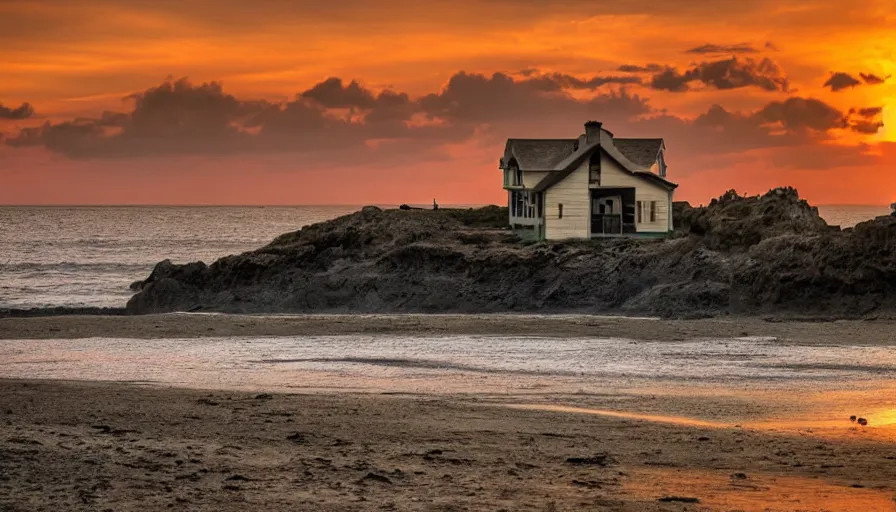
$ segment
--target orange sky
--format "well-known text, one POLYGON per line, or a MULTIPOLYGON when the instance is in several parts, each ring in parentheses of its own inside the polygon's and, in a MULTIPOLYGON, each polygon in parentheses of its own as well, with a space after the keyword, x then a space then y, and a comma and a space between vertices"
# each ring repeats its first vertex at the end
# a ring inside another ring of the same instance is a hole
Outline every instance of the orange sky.
POLYGON ((497 164, 506 137, 576 137, 587 119, 597 119, 620 137, 665 137, 670 178, 681 184, 675 197, 701 203, 729 188, 755 194, 777 185, 795 185, 812 203, 888 203, 896 200, 896 77, 896 11, 891 0, 863 0, 846 9, 836 0, 771 1, 621 0, 602 2, 531 0, 382 1, 94 0, 0 1, 0 185, 0 204, 345 204, 413 202, 476 203, 504 201, 497 164))

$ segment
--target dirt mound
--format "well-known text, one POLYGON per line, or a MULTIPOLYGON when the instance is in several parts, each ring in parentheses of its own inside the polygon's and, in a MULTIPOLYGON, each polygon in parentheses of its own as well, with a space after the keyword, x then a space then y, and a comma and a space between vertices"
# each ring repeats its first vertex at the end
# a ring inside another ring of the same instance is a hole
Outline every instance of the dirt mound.
POLYGON ((887 314, 896 311, 896 258, 896 217, 881 218, 844 231, 829 227, 793 189, 775 189, 760 197, 742 197, 730 191, 706 207, 693 208, 685 203, 675 203, 676 235, 666 240, 615 239, 609 240, 524 243, 507 229, 507 208, 492 207, 466 210, 384 210, 374 207, 283 235, 256 251, 220 259, 211 265, 159 263, 126 307, 131 314, 201 309, 230 312, 564 312, 623 313, 686 317, 726 314, 778 314, 833 317, 887 314))

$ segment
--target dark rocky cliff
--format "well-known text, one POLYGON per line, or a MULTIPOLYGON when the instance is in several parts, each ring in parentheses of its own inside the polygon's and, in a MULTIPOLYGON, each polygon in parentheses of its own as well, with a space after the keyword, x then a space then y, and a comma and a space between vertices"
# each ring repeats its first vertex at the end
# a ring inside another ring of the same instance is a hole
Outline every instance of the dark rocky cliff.
POLYGON ((567 312, 639 314, 684 317, 730 314, 834 318, 896 315, 896 218, 880 218, 843 231, 827 225, 793 189, 775 189, 760 197, 740 197, 730 192, 701 209, 676 202, 676 235, 666 240, 611 239, 595 241, 524 243, 506 229, 506 209, 494 207, 477 210, 384 210, 374 207, 281 236, 256 251, 223 258, 210 265, 159 263, 126 308, 132 314, 193 310, 232 312, 567 312))

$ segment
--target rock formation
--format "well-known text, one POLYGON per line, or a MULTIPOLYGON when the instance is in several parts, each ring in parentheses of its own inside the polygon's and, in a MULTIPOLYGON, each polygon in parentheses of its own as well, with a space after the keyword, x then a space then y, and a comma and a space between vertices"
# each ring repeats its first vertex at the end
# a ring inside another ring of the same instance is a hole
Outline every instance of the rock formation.
POLYGON ((786 187, 760 196, 742 197, 731 191, 704 208, 675 203, 676 235, 665 240, 615 239, 555 242, 523 242, 507 229, 507 208, 416 210, 385 210, 375 207, 283 235, 259 250, 220 259, 212 264, 160 262, 126 306, 131 314, 194 310, 233 312, 566 312, 642 314, 670 317, 695 317, 725 314, 828 318, 861 317, 896 314, 896 218, 882 217, 846 230, 828 226, 794 190, 786 187))

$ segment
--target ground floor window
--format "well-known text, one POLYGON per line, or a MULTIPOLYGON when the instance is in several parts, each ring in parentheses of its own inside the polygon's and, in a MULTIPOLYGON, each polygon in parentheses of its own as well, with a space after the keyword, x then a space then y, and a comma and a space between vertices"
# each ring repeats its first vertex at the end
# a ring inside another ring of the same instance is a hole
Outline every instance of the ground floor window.
POLYGON ((519 191, 515 190, 510 192, 510 204, 511 216, 522 218, 536 218, 536 197, 535 193, 527 191, 519 191))
POLYGON ((645 218, 650 220, 646 221, 652 223, 657 221, 657 201, 636 201, 636 209, 637 223, 641 224, 645 222, 645 218))

